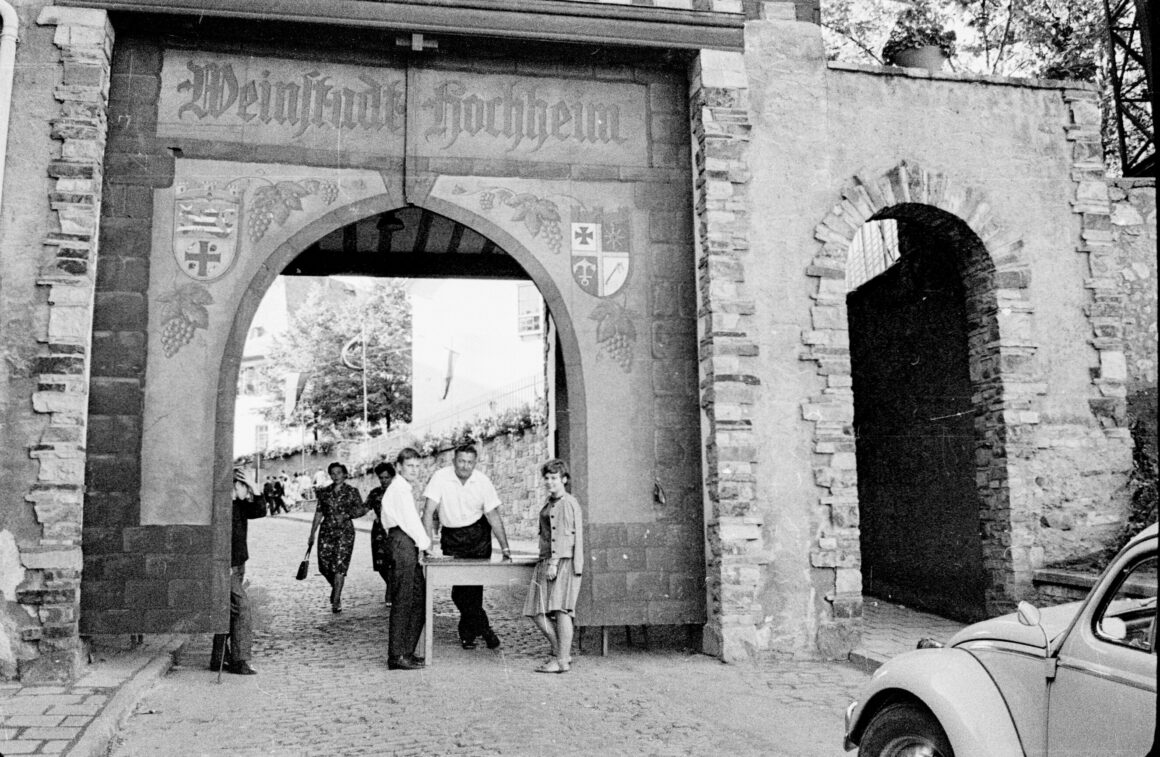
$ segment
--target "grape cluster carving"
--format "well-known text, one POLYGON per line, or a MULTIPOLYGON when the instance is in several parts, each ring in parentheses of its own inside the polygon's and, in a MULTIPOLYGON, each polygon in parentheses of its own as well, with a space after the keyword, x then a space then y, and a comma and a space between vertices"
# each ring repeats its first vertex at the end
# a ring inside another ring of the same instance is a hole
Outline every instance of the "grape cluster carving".
POLYGON ((271 224, 282 226, 293 211, 303 210, 302 198, 311 195, 317 195, 327 205, 332 205, 338 196, 339 188, 336 182, 313 179, 300 181, 285 180, 262 185, 254 190, 247 211, 247 232, 251 242, 256 243, 263 238, 271 224))
POLYGON ((493 210, 497 203, 516 210, 511 217, 512 222, 522 222, 530 235, 534 238, 542 238, 553 253, 559 253, 562 247, 563 235, 560 223, 561 217, 556 203, 529 193, 517 193, 503 187, 486 189, 481 192, 479 198, 480 208, 485 211, 493 210))
POLYGON ((597 322, 596 340, 599 347, 598 358, 608 358, 619 366, 624 373, 630 373, 632 369, 634 349, 637 337, 637 331, 634 321, 636 314, 613 301, 607 300, 598 305, 589 317, 597 322))
POLYGON ((162 327, 160 338, 164 354, 167 358, 172 357, 193 339, 197 329, 204 329, 208 328, 209 316, 207 305, 213 304, 213 299, 209 292, 201 285, 190 283, 179 287, 167 295, 157 298, 162 305, 161 313, 162 327))

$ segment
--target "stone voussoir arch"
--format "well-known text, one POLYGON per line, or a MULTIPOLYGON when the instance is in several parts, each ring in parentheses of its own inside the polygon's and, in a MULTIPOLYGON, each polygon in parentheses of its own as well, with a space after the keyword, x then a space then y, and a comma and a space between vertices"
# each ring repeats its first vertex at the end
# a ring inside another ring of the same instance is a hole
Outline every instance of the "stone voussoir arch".
MULTIPOLYGON (((365 218, 407 206, 392 193, 385 192, 337 207, 291 233, 285 240, 273 247, 252 279, 235 312, 219 370, 218 387, 236 386, 243 348, 250 325, 263 296, 278 275, 306 248, 328 234, 365 218)), ((442 215, 471 228, 500 247, 521 265, 539 290, 554 318, 565 359, 566 379, 568 383, 570 410, 578 419, 585 417, 585 395, 579 361, 579 342, 563 295, 536 256, 512 235, 491 221, 451 203, 429 196, 423 201, 410 204, 442 215)), ((229 475, 218 476, 215 487, 215 517, 224 518, 229 514, 232 480, 229 475)), ((216 412, 220 429, 233 429, 234 393, 218 391, 216 412)), ((232 457, 232 440, 219 432, 215 442, 216 470, 230 471, 232 457)), ((584 430, 574 421, 573 468, 583 471, 587 461, 584 430)), ((577 475, 577 484, 586 484, 586 476, 577 475)))
POLYGON ((1047 388, 1036 372, 1037 345, 1032 336, 1033 307, 1027 295, 1032 276, 1022 254, 1023 240, 996 219, 984 192, 910 161, 903 161, 874 178, 860 173, 841 191, 841 199, 815 228, 815 238, 822 246, 805 271, 816 282, 809 329, 803 329, 801 360, 814 361, 825 383, 821 393, 802 402, 803 418, 814 424, 815 482, 821 491, 818 503, 828 507, 830 516, 810 552, 813 567, 835 569, 835 592, 830 596, 835 618, 860 616, 861 604, 860 541, 855 444, 853 433, 854 403, 846 305, 848 249, 858 229, 867 221, 891 218, 919 223, 954 242, 948 247, 961 254, 958 263, 966 294, 969 357, 976 431, 976 469, 983 534, 983 561, 987 573, 986 608, 992 613, 1007 609, 1030 578, 1030 565, 1009 545, 1023 543, 1031 536, 1010 513, 1019 475, 1012 467, 1033 452, 1033 430, 1039 422, 1038 398, 1047 388))

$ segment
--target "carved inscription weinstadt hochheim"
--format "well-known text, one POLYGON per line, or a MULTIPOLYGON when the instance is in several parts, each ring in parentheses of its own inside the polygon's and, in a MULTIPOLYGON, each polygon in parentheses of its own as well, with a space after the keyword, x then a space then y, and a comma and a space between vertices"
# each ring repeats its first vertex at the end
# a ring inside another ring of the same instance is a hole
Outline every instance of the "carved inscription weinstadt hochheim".
MULTIPOLYGON (((269 69, 260 70, 255 78, 239 78, 232 63, 189 61, 185 64, 190 76, 176 85, 176 93, 187 98, 176 110, 178 122, 228 124, 235 122, 291 128, 293 137, 298 138, 309 129, 321 129, 402 132, 405 112, 404 83, 400 77, 383 81, 365 73, 358 74, 350 86, 316 69, 307 69, 294 80, 275 78, 269 69)), ((395 72, 384 71, 389 76, 398 76, 395 72)))
POLYGON ((646 91, 642 85, 553 78, 512 77, 413 70, 409 80, 405 70, 223 55, 210 56, 173 53, 167 57, 163 68, 158 130, 160 135, 249 144, 285 145, 379 157, 403 155, 405 149, 415 156, 499 157, 538 161, 647 166, 646 91))
POLYGON ((560 100, 550 101, 540 96, 535 81, 510 83, 500 86, 501 94, 494 97, 482 97, 457 79, 444 81, 436 86, 432 97, 421 102, 422 109, 429 112, 432 123, 423 133, 424 139, 443 148, 450 148, 464 135, 498 138, 506 142, 505 151, 510 152, 522 147, 534 153, 540 150, 549 140, 577 145, 621 145, 628 140, 621 134, 620 107, 612 103, 560 100))

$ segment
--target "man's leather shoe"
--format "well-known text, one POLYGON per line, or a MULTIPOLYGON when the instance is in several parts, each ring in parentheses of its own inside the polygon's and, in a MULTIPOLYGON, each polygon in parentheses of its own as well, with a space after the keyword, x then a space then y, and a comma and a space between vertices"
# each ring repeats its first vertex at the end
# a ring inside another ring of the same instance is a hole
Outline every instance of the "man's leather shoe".
POLYGON ((482 635, 488 649, 494 650, 501 646, 501 641, 492 628, 488 628, 482 635))
POLYGON ((258 672, 250 666, 247 661, 237 661, 226 666, 225 670, 230 673, 240 675, 254 675, 258 672))
POLYGON ((408 657, 393 658, 388 658, 388 670, 416 670, 423 669, 424 665, 417 662, 413 659, 408 657))
POLYGON ((469 639, 461 637, 460 639, 461 645, 463 649, 468 650, 475 649, 477 646, 475 639, 469 639))

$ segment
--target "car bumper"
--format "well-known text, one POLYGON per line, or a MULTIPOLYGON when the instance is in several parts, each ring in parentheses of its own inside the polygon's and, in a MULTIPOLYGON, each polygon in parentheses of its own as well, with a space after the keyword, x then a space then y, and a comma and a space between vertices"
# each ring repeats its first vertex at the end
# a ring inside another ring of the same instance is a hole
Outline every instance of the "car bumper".
POLYGON ((843 747, 845 751, 849 751, 857 747, 857 744, 852 740, 851 736, 852 730, 856 721, 856 715, 859 705, 859 701, 852 701, 845 710, 845 722, 843 747))

